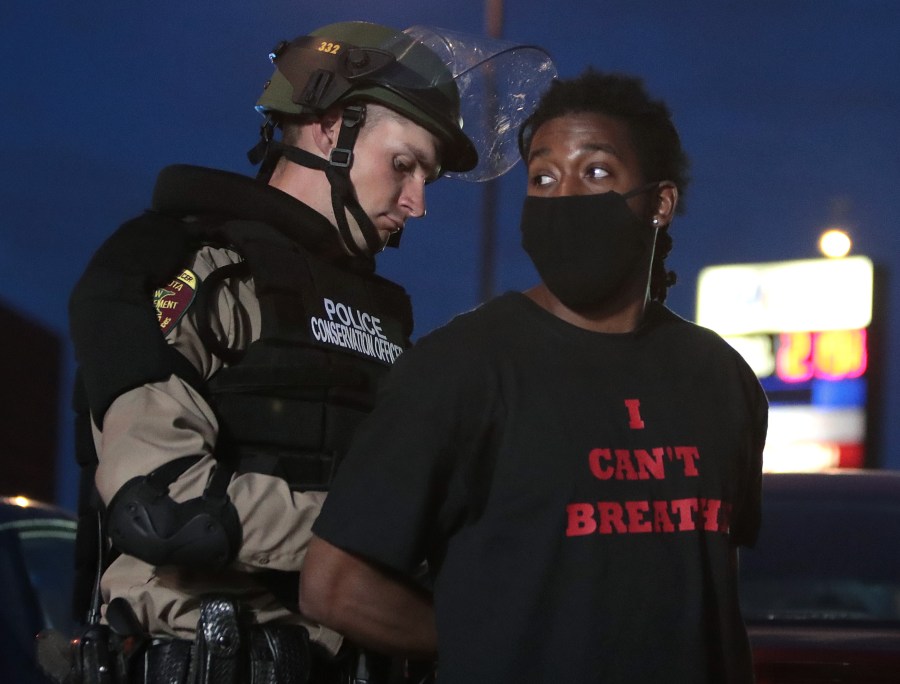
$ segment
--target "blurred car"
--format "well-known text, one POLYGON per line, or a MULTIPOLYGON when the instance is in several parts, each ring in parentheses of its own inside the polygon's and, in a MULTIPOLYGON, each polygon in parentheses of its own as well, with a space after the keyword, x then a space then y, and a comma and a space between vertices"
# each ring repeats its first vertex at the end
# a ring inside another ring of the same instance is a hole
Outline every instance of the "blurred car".
POLYGON ((71 597, 73 576, 76 518, 72 513, 54 506, 23 497, 0 497, 0 681, 21 684, 43 683, 49 681, 41 672, 36 663, 35 635, 44 628, 54 628, 71 635, 75 627, 71 614, 71 597))
POLYGON ((855 684, 900 683, 900 472, 860 470, 819 473, 764 474, 763 527, 755 549, 741 551, 741 602, 754 653, 757 684, 813 684, 821 682, 855 684))

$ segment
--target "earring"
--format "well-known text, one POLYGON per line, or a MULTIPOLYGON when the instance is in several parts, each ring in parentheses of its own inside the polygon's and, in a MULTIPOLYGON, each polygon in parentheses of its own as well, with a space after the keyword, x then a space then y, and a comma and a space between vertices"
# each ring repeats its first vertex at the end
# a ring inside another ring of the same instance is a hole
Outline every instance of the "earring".
POLYGON ((659 219, 656 217, 655 216, 652 220, 652 224, 655 226, 659 225, 659 219))

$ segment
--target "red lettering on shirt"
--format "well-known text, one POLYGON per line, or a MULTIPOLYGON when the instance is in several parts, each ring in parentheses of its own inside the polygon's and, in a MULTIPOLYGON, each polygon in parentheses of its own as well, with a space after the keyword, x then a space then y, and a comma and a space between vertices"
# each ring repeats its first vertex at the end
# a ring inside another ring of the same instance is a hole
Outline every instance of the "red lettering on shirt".
POLYGON ((689 532, 702 531, 729 534, 731 504, 717 499, 695 498, 685 498, 672 500, 659 500, 600 501, 595 504, 583 503, 571 503, 566 506, 567 516, 566 537, 581 537, 593 534, 610 535, 689 532))
POLYGON ((601 459, 605 461, 610 461, 612 457, 610 449, 605 449, 595 448, 590 451, 588 457, 590 471, 597 478, 603 480, 609 480, 613 475, 614 471, 611 466, 605 466, 601 464, 601 459))
MULTIPOLYGON (((601 501, 594 503, 571 503, 567 505, 566 537, 587 536, 596 533, 604 535, 691 532, 699 531, 729 534, 732 505, 718 499, 694 497, 668 500, 601 501)), ((647 449, 637 448, 592 448, 588 454, 588 469, 595 478, 605 481, 665 480, 667 476, 699 478, 699 449, 695 446, 661 446, 647 449)), ((639 412, 639 400, 626 400, 633 429, 643 427, 639 412)))
POLYGON ((623 510, 622 505, 617 502, 598 502, 597 506, 600 516, 600 522, 598 528, 599 534, 612 534, 614 530, 619 533, 627 533, 627 528, 623 520, 623 510))
POLYGON ((721 501, 713 499, 709 499, 699 498, 699 509, 703 522, 703 529, 710 531, 717 531, 719 528, 719 513, 721 506, 721 501))
POLYGON ((628 514, 628 533, 646 533, 652 531, 652 526, 650 521, 645 518, 645 514, 649 512, 650 506, 649 501, 626 501, 625 508, 628 514))
POLYGON ((566 533, 567 536, 579 536, 591 534, 596 531, 597 525, 593 517, 593 512, 594 508, 591 504, 583 503, 574 503, 567 505, 568 523, 566 533))
POLYGON ((618 480, 634 480, 638 479, 638 474, 631 461, 631 454, 629 450, 625 449, 614 449, 616 460, 616 469, 615 478, 618 480))
POLYGON ((675 527, 669 515, 669 511, 668 502, 664 501, 653 501, 653 532, 660 532, 669 533, 675 531, 675 527))
POLYGON ((693 514, 698 508, 698 500, 696 498, 682 499, 670 501, 673 512, 678 516, 678 531, 690 531, 696 529, 693 514))
POLYGON ((698 449, 694 446, 685 446, 681 447, 675 447, 675 457, 683 462, 684 474, 690 477, 695 477, 699 475, 695 462, 699 459, 698 449))
POLYGON ((629 415, 629 428, 634 429, 643 429, 645 426, 640 414, 640 401, 637 399, 625 399, 624 402, 629 415))
POLYGON ((641 480, 646 480, 651 478, 659 480, 664 479, 665 473, 663 461, 664 448, 653 448, 652 453, 641 449, 635 449, 634 454, 639 470, 639 476, 641 480))
POLYGON ((588 454, 588 468, 593 476, 601 480, 662 480, 666 478, 666 462, 681 465, 674 467, 686 477, 695 477, 699 475, 697 464, 700 457, 696 446, 680 446, 678 447, 654 447, 650 449, 620 449, 598 448, 591 449, 588 454))

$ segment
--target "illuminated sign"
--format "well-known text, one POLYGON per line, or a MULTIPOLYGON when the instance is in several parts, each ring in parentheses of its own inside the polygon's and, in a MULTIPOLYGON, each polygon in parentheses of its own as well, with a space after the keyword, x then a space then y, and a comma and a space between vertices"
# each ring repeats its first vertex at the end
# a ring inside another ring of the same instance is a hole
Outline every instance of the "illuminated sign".
POLYGON ((773 375, 786 382, 798 383, 815 378, 835 381, 864 376, 868 366, 867 329, 855 330, 834 330, 810 332, 790 332, 777 334, 731 335, 723 336, 741 354, 759 378, 767 378, 773 375))
POLYGON ((718 332, 742 355, 760 379, 770 401, 769 428, 764 463, 766 470, 811 470, 840 466, 862 466, 865 460, 867 380, 869 370, 868 329, 872 317, 873 265, 865 256, 847 258, 717 266, 702 270, 698 281, 697 322, 718 332))
POLYGON ((815 377, 833 380, 859 377, 865 372, 867 365, 866 330, 841 330, 812 333, 806 332, 782 333, 779 337, 779 342, 775 366, 777 376, 788 382, 801 382, 815 377))
POLYGON ((873 265, 870 259, 860 256, 838 259, 817 259, 755 264, 714 266, 703 269, 698 277, 697 322, 724 335, 746 335, 760 332, 768 333, 864 329, 871 323, 873 287, 873 265))

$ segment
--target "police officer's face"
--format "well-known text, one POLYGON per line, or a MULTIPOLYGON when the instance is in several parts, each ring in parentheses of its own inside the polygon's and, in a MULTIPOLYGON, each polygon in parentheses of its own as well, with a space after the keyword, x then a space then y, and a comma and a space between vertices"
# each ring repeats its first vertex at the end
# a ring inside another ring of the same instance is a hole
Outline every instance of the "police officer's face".
POLYGON ((402 228, 408 218, 425 216, 425 184, 437 176, 440 162, 438 142, 433 134, 409 120, 389 113, 378 116, 364 125, 354 148, 354 160, 350 175, 360 204, 376 227, 384 244, 390 235, 402 228))

